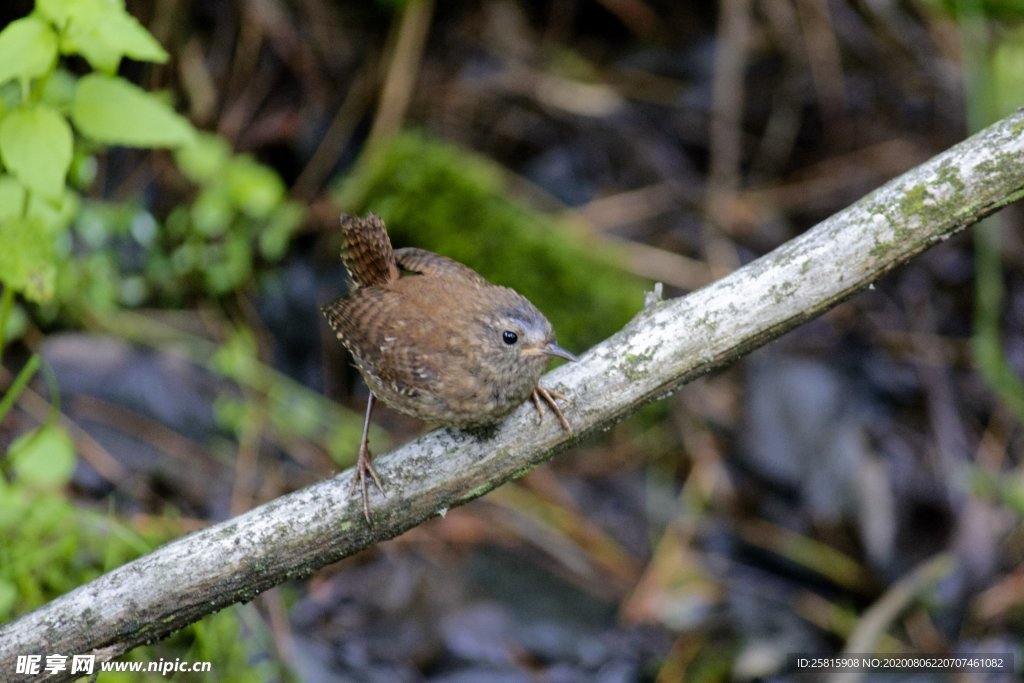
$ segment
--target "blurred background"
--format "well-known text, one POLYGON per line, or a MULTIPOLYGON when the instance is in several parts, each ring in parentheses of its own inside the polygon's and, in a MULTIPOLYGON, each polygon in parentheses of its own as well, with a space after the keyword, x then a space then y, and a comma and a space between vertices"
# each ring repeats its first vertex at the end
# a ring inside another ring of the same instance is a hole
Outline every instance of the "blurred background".
MULTIPOLYGON (((50 198, 0 127, 1 330, 0 415, 0 621, 5 622, 162 543, 328 477, 354 462, 367 390, 317 310, 347 287, 339 256, 338 213, 380 213, 397 245, 435 249, 523 293, 548 315, 563 346, 580 353, 626 324, 656 281, 675 298, 746 264, 1021 104, 1024 94, 1024 5, 1013 0, 728 0, 678 3, 659 0, 318 1, 314 0, 139 1, 78 3, 112 19, 74 36, 61 2, 14 0, 0 5, 0 28, 34 13, 59 29, 61 57, 0 71, 0 117, 36 101, 74 123, 60 187, 50 198), (115 72, 147 94, 147 109, 125 94, 120 114, 82 109, 75 93, 115 72)), ((218 680, 284 681, 577 682, 791 680, 786 658, 792 653, 1013 653, 1024 662, 1024 466, 1022 462, 1024 278, 1019 208, 1011 206, 989 222, 948 240, 866 291, 722 372, 700 379, 511 484, 386 543, 211 617, 129 658, 211 660, 218 680)), ((426 426, 381 407, 371 439, 378 454, 421 433, 426 426)), ((921 674, 912 680, 1015 680, 1014 676, 921 674)))

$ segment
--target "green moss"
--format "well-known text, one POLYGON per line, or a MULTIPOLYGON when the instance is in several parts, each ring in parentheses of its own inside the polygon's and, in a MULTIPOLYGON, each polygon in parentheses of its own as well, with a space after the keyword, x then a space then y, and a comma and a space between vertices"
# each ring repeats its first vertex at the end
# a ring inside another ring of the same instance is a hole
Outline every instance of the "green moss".
MULTIPOLYGON (((495 488, 494 483, 486 483, 469 491, 462 495, 459 499, 461 501, 469 501, 481 497, 495 488)), ((520 472, 515 473, 512 477, 513 479, 518 478, 526 474, 534 468, 531 466, 524 469, 520 472)))
POLYGON ((654 356, 654 351, 648 353, 638 354, 625 354, 622 358, 619 366, 624 375, 632 381, 638 381, 646 377, 648 369, 648 365, 654 356))
POLYGON ((793 281, 787 280, 785 282, 771 286, 768 293, 772 300, 776 304, 780 304, 786 299, 792 296, 799 288, 799 284, 793 281))
POLYGON ((577 351, 587 348, 623 326, 642 305, 644 292, 651 285, 624 272, 617 264, 616 253, 562 223, 509 199, 500 168, 474 154, 415 133, 404 133, 392 139, 360 164, 340 185, 334 197, 344 212, 361 215, 371 210, 384 218, 395 246, 415 246, 438 252, 469 265, 494 283, 512 287, 536 304, 553 323, 561 344, 577 351))
POLYGON ((958 195, 962 194, 966 189, 965 185, 962 178, 959 166, 951 161, 949 161, 941 166, 939 170, 939 183, 946 184, 952 187, 958 195))
POLYGON ((887 258, 889 251, 895 246, 903 247, 906 240, 912 237, 913 231, 906 226, 909 217, 916 216, 923 221, 927 220, 928 213, 936 209, 928 203, 931 195, 927 187, 923 185, 917 185, 904 193, 897 206, 891 210, 882 210, 886 220, 883 225, 877 226, 874 235, 874 244, 869 252, 872 257, 879 260, 887 258), (878 233, 880 229, 886 231, 884 237, 878 233))
POLYGON ((1010 130, 1010 134, 1013 138, 1017 138, 1024 134, 1024 119, 1018 117, 1014 122, 1010 130))
POLYGON ((884 240, 879 239, 876 234, 875 238, 875 242, 869 253, 873 257, 879 260, 884 259, 886 255, 893 245, 892 241, 884 240))
POLYGON ((901 199, 898 205, 900 213, 903 217, 910 215, 917 214, 924 210, 925 201, 931 196, 927 189, 922 185, 918 185, 908 190, 901 199))

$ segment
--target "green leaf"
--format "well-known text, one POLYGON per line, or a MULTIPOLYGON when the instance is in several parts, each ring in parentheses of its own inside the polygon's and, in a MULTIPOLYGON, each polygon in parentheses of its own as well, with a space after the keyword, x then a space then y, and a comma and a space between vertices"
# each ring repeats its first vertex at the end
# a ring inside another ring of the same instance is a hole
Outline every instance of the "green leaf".
POLYGON ((39 0, 37 5, 41 13, 61 29, 61 50, 65 53, 82 55, 96 70, 109 74, 115 74, 123 55, 137 59, 162 63, 169 57, 156 40, 135 18, 125 11, 122 3, 105 0, 39 0))
POLYGON ((205 237, 216 237, 224 233, 229 226, 234 215, 234 211, 224 192, 216 189, 207 189, 200 193, 190 208, 190 213, 196 232, 205 237))
POLYGON ((9 343, 15 340, 21 339, 28 329, 29 325, 29 319, 27 314, 22 306, 16 304, 12 306, 7 322, 6 329, 0 329, 0 343, 9 343))
POLYGON ((191 180, 196 183, 205 184, 211 183, 223 177, 224 169, 231 157, 231 149, 229 143, 219 135, 207 133, 199 133, 193 143, 179 149, 175 153, 175 159, 181 171, 191 180))
POLYGON ((66 187, 60 202, 55 202, 42 199, 36 195, 29 196, 28 205, 25 213, 27 217, 40 219, 48 235, 56 236, 68 229, 78 214, 81 203, 79 195, 66 187))
POLYGON ((196 134, 190 123, 154 96, 123 79, 94 73, 83 77, 77 86, 71 112, 72 121, 82 134, 98 143, 142 147, 175 147, 190 143, 196 134))
POLYGON ((23 483, 40 488, 56 488, 64 485, 70 481, 75 465, 75 455, 73 442, 65 430, 59 425, 48 423, 41 427, 18 438, 11 444, 8 454, 17 478, 23 483))
POLYGON ((12 22, 0 32, 0 85, 14 78, 28 79, 46 74, 54 65, 57 55, 57 36, 46 22, 33 15, 12 22))
POLYGON ((239 156, 231 161, 226 170, 226 187, 233 204, 248 216, 257 219, 266 218, 282 199, 285 193, 285 187, 279 176, 271 169, 246 156, 239 156))
POLYGON ((23 214, 25 198, 26 193, 24 187, 13 176, 2 174, 0 177, 0 224, 23 214))
POLYGON ((137 60, 164 63, 168 60, 168 54, 154 37, 130 14, 121 8, 116 11, 112 11, 96 26, 98 38, 127 56, 137 60))
POLYGON ((69 111, 77 82, 77 78, 65 69, 57 67, 43 82, 40 97, 41 101, 63 112, 69 111))
POLYGON ((54 237, 40 217, 29 216, 17 218, 0 223, 0 243, 3 247, 0 251, 0 282, 24 294, 27 298, 40 302, 48 301, 52 297, 55 285, 56 273, 54 237))
POLYGON ((36 7, 42 15, 61 30, 66 29, 73 19, 77 22, 88 23, 93 23, 103 8, 102 4, 96 0, 36 0, 36 7))
POLYGON ((306 215, 306 207, 297 202, 287 201, 276 208, 259 234, 258 242, 261 255, 269 261, 277 261, 283 256, 287 248, 289 239, 292 234, 302 223, 306 215))
POLYGON ((48 199, 57 200, 63 193, 66 175, 71 161, 73 137, 70 127, 62 115, 46 105, 18 108, 10 113, 0 123, 0 157, 7 169, 22 182, 24 186, 48 199))
POLYGON ((255 338, 249 329, 238 328, 218 350, 213 355, 210 366, 216 373, 240 383, 250 386, 254 385, 259 374, 259 365, 257 344, 255 338))

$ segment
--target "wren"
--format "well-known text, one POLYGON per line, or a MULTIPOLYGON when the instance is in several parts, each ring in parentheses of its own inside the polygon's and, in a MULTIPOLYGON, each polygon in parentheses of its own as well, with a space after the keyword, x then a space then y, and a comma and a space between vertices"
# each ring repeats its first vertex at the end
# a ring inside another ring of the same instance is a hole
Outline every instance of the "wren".
POLYGON ((341 219, 343 238, 341 257, 351 280, 349 294, 321 308, 329 324, 349 352, 370 390, 352 488, 361 490, 364 515, 369 523, 369 479, 384 493, 368 444, 368 430, 376 397, 402 413, 442 426, 472 429, 495 424, 530 397, 542 418, 545 403, 558 418, 565 432, 572 430, 555 400, 565 397, 537 383, 551 356, 576 361, 576 356, 556 344, 552 325, 532 303, 511 288, 493 285, 469 267, 436 253, 416 248, 393 249, 382 219, 371 213, 365 219, 344 215, 341 219))

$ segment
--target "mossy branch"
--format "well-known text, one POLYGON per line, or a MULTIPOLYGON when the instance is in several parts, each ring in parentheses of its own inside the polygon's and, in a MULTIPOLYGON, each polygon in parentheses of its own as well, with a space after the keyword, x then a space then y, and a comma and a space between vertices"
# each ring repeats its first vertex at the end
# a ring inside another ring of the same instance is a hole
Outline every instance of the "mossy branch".
POLYGON ((389 495, 372 497, 373 528, 366 525, 358 498, 348 494, 351 471, 265 504, 244 515, 174 541, 63 596, 0 629, 0 677, 13 676, 17 655, 91 653, 110 659, 142 643, 163 637, 195 620, 287 580, 300 577, 405 530, 527 472, 584 436, 607 426, 696 377, 732 361, 833 306, 931 246, 1024 195, 1024 113, 1018 112, 891 182, 797 238, 725 278, 686 297, 650 305, 618 333, 586 352, 579 363, 562 366, 544 378, 544 384, 569 396, 564 412, 577 431, 568 438, 550 415, 539 425, 532 405, 525 404, 486 437, 447 430, 436 430, 376 460, 389 495))

